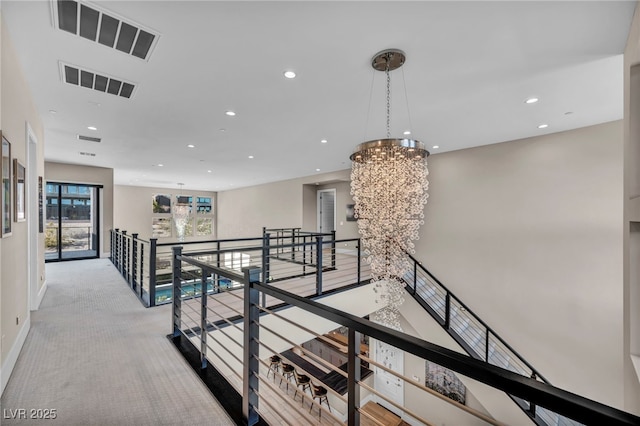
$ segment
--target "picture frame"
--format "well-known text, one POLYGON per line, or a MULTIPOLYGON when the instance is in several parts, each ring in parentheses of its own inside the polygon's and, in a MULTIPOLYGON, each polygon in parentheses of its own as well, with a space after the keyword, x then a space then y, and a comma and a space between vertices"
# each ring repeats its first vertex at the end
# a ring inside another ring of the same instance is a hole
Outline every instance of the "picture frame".
POLYGON ((355 204, 347 204, 346 207, 346 221, 353 222, 351 221, 355 222, 357 220, 355 216, 355 204))
POLYGON ((171 214, 171 200, 172 196, 169 194, 154 194, 152 197, 152 212, 155 214, 171 214))
POLYGON ((0 187, 1 213, 0 236, 3 238, 10 236, 12 232, 12 218, 11 193, 12 189, 11 180, 11 144, 2 134, 2 155, 0 165, 0 171, 1 183, 0 187))
POLYGON ((24 164, 23 166, 17 158, 13 160, 14 208, 14 222, 21 222, 26 221, 26 170, 24 164))

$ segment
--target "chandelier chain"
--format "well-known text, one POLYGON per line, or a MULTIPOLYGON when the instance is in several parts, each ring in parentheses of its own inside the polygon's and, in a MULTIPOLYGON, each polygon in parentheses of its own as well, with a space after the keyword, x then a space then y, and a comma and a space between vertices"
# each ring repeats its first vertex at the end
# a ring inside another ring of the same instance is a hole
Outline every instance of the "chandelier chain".
POLYGON ((389 61, 387 61, 387 65, 385 70, 386 76, 386 127, 387 139, 390 139, 391 135, 390 130, 390 78, 389 61))

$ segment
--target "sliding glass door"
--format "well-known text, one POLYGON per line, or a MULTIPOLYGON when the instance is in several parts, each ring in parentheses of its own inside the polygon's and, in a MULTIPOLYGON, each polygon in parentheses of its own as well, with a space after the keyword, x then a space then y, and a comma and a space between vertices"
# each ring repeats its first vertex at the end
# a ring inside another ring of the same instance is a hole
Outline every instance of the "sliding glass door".
POLYGON ((100 240, 99 217, 99 202, 100 186, 81 184, 59 183, 47 182, 46 189, 46 221, 45 244, 45 261, 53 261, 95 258, 99 257, 100 240))

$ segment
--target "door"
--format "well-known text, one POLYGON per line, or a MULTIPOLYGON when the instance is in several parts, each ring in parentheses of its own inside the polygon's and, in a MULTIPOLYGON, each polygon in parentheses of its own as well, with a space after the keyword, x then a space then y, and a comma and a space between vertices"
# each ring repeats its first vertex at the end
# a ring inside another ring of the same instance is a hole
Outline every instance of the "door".
POLYGON ((318 232, 323 233, 330 233, 336 229, 336 208, 335 204, 336 193, 336 189, 327 189, 323 190, 319 190, 317 193, 318 218, 317 222, 318 226, 318 232))
POLYGON ((45 261, 52 261, 97 258, 99 254, 100 241, 99 212, 100 186, 81 184, 59 183, 47 182, 46 189, 46 220, 45 243, 45 261))

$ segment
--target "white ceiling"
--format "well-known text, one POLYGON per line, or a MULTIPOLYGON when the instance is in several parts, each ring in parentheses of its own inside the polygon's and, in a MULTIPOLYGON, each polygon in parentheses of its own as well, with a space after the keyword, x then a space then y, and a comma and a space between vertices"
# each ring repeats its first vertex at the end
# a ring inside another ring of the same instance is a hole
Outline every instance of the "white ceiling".
POLYGON ((435 2, 241 1, 97 1, 88 4, 161 34, 148 62, 54 28, 51 1, 2 1, 2 13, 45 127, 45 154, 46 160, 114 168, 115 183, 176 188, 179 181, 189 189, 221 190, 350 168, 349 155, 360 141, 385 137, 385 75, 370 68, 371 57, 382 49, 399 48, 408 54, 403 69, 392 72, 392 136, 398 137, 411 126, 412 137, 424 142, 433 154, 572 129, 622 118, 622 56, 636 1, 435 2), (131 100, 63 83, 58 62, 62 61, 136 83, 138 87, 131 100), (103 138, 100 144, 76 140, 78 134, 103 138), (299 75, 291 81, 282 76, 289 68, 299 75), (541 101, 529 106, 524 100, 535 95, 541 101), (234 118, 224 115, 226 109, 238 112, 234 118), (80 151, 96 153, 95 157, 80 156, 80 151))

